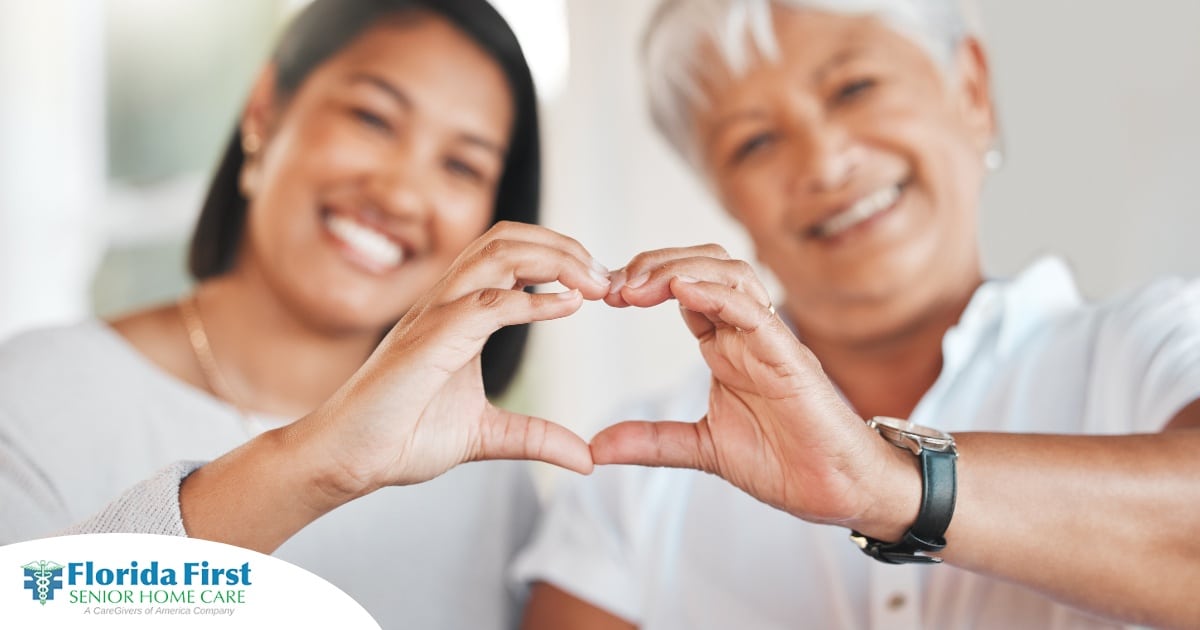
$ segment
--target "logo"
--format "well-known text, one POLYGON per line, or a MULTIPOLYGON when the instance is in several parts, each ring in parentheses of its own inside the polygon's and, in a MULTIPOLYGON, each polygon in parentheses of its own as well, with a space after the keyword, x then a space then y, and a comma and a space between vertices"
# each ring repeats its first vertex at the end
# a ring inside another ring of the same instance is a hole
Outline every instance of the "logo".
MULTIPOLYGON (((133 613, 135 605, 150 606, 149 610, 156 610, 153 605, 202 605, 194 610, 188 610, 188 614, 214 606, 222 614, 232 614, 237 605, 246 604, 247 587, 252 586, 250 562, 244 562, 239 566, 215 566, 208 561, 184 562, 182 566, 165 567, 157 560, 141 565, 136 561, 130 561, 127 566, 110 566, 90 560, 82 562, 69 562, 65 565, 41 559, 22 566, 25 579, 23 588, 30 591, 33 600, 43 605, 57 598, 66 599, 68 604, 131 605, 127 607, 117 606, 111 610, 128 611, 114 614, 142 614, 143 608, 133 613)), ((106 614, 110 612, 106 607, 87 608, 85 614, 106 614)))
POLYGON ((48 600, 53 600, 55 591, 62 588, 62 574, 64 566, 51 561, 42 560, 29 563, 23 566, 25 581, 24 588, 31 591, 32 599, 44 606, 48 600))

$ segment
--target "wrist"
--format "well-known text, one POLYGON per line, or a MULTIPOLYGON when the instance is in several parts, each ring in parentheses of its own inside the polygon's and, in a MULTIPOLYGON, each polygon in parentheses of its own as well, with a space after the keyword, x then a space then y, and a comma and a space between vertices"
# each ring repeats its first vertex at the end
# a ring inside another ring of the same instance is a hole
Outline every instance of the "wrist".
POLYGON ((867 497, 867 505, 857 518, 845 524, 850 529, 878 540, 895 541, 900 540, 916 520, 920 507, 922 492, 922 479, 919 459, 910 452, 892 446, 880 437, 875 438, 880 442, 872 459, 876 464, 871 475, 863 479, 863 496, 867 497))
POLYGON ((290 487, 294 494, 313 510, 325 513, 379 489, 370 483, 368 476, 343 460, 339 455, 344 449, 339 448, 336 437, 324 429, 334 424, 323 409, 318 410, 288 425, 260 435, 269 440, 285 465, 292 471, 290 487))
POLYGON ((933 428, 921 426, 902 419, 878 416, 869 420, 867 425, 893 446, 917 457, 920 467, 921 491, 920 502, 915 519, 900 538, 881 538, 858 531, 853 532, 851 538, 866 554, 880 561, 892 564, 941 562, 940 558, 928 554, 943 551, 946 545, 945 535, 954 513, 957 494, 957 450, 953 436, 933 428))
POLYGON ((284 429, 277 429, 259 435, 236 449, 196 470, 182 481, 179 490, 180 513, 187 536, 217 541, 269 553, 301 529, 340 504, 325 493, 317 490, 309 474, 304 444, 290 439, 284 429))

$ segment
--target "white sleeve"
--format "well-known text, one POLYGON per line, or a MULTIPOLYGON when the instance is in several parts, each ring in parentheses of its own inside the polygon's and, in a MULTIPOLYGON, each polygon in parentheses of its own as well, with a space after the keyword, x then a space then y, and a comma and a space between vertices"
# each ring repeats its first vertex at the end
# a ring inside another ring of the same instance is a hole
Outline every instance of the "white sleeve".
POLYGON ((1115 308, 1105 324, 1096 362, 1105 375, 1105 382, 1115 390, 1133 391, 1127 396, 1128 406, 1124 411, 1132 416, 1134 430, 1140 432, 1157 432, 1187 405, 1200 398, 1200 280, 1185 281, 1176 279, 1156 282, 1115 308))
POLYGON ((639 557, 637 532, 630 530, 630 515, 623 507, 639 501, 635 478, 641 470, 620 466, 599 467, 591 476, 565 480, 544 514, 531 542, 517 558, 512 571, 512 578, 522 584, 544 581, 599 608, 633 623, 640 622, 644 587, 636 562, 639 557))

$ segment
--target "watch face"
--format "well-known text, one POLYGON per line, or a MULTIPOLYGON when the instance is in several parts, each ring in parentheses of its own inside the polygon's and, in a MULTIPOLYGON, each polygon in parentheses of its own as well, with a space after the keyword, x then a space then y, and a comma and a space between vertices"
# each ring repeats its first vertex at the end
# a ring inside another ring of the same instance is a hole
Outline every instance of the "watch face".
POLYGON ((902 419, 879 416, 871 419, 871 423, 883 435, 898 445, 907 446, 901 443, 912 439, 924 446, 936 450, 942 450, 938 447, 953 445, 953 437, 946 433, 926 426, 918 425, 902 419))

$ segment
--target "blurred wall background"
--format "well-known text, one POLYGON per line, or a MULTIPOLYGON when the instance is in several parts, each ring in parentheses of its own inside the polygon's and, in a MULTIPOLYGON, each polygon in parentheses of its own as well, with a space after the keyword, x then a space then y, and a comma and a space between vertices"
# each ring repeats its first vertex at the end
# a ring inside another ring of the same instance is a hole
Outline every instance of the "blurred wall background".
MULTIPOLYGON (((0 0, 0 339, 25 328, 117 313, 185 292, 184 246, 218 148, 226 141, 244 94, 281 24, 304 0, 162 2, 154 0, 0 0)), ((1152 0, 1148 2, 1045 0, 1034 4, 981 0, 1006 144, 1007 164, 987 185, 982 222, 986 267, 993 276, 1013 274, 1042 252, 1060 252, 1077 271, 1086 295, 1112 295, 1163 273, 1200 274, 1195 235, 1200 234, 1200 202, 1192 187, 1200 166, 1200 37, 1200 4, 1192 0, 1152 0)), ((753 256, 739 230, 708 200, 703 189, 652 132, 642 104, 636 45, 652 3, 647 0, 497 0, 528 48, 545 103, 546 225, 581 238, 603 262, 614 268, 644 249, 716 241, 743 258, 753 256)), ((589 305, 576 317, 539 326, 512 406, 561 421, 588 434, 627 399, 665 388, 700 358, 671 306, 640 312, 589 305)))

